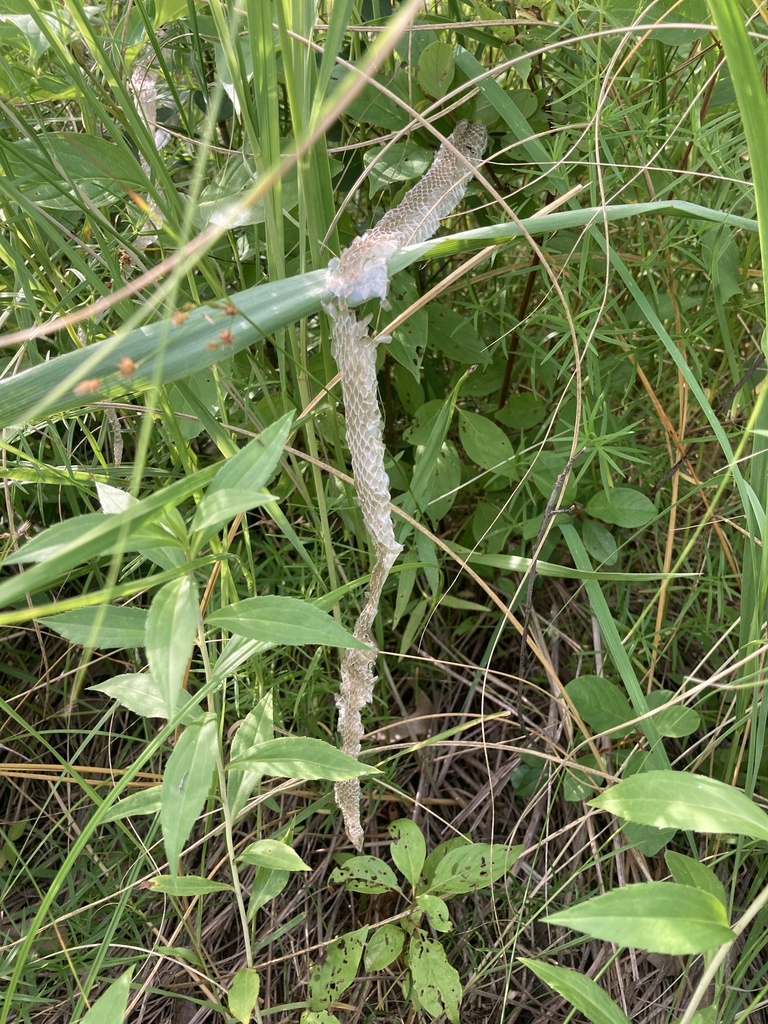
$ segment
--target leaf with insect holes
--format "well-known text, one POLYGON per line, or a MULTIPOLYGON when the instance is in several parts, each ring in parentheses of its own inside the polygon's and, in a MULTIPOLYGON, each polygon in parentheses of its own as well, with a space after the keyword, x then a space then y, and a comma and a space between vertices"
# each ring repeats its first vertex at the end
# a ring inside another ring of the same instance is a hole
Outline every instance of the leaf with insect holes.
POLYGON ((417 825, 408 819, 399 819, 389 825, 389 833, 393 838, 393 842, 390 847, 390 854, 396 866, 414 888, 419 879, 426 857, 426 844, 423 834, 417 825))
POLYGON ((369 855, 358 855, 349 858, 332 872, 329 880, 331 885, 342 885, 349 891, 368 894, 384 893, 391 891, 399 892, 399 888, 396 876, 390 867, 384 861, 377 857, 369 855))
POLYGON ((440 943, 416 931, 411 938, 407 958, 413 984, 413 991, 420 1005, 431 1017, 436 1018, 444 1013, 453 1024, 459 1024, 459 1007, 462 997, 462 990, 459 974, 448 962, 444 948, 440 943))
POLYGON ((523 850, 523 846, 508 847, 502 844, 492 844, 479 843, 460 846, 449 851, 438 864, 428 890, 435 895, 449 896, 472 891, 490 886, 506 873, 523 850))
POLYGON ((217 722, 214 715, 207 715, 201 723, 193 723, 182 732, 169 758, 163 775, 161 813, 161 827, 169 868, 172 875, 177 875, 179 857, 209 794, 218 748, 217 722))
POLYGON ((343 934, 328 945, 324 963, 311 967, 308 988, 308 1008, 313 1011, 324 1010, 337 1001, 356 978, 365 943, 369 929, 367 925, 357 930, 343 934))
POLYGON ((375 930, 366 945, 364 963, 367 972, 383 970, 390 966, 401 954, 406 936, 403 928, 396 924, 385 924, 375 930))

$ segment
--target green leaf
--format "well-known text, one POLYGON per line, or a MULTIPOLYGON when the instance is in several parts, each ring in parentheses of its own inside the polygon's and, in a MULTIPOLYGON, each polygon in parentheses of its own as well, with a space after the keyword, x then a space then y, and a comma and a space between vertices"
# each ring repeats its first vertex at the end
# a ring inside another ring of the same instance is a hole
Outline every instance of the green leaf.
POLYGON ((88 608, 75 609, 53 616, 42 617, 38 621, 74 644, 99 650, 137 648, 144 647, 147 611, 139 608, 107 605, 100 605, 88 608))
POLYGON ((185 575, 163 586, 154 596, 147 619, 146 630, 146 651, 150 673, 160 692, 165 708, 165 718, 173 717, 192 653, 198 622, 198 602, 197 589, 191 577, 185 575))
POLYGON ((536 395, 529 393, 518 394, 510 397, 504 407, 495 413, 495 418, 501 423, 512 430, 520 431, 539 424, 547 417, 547 405, 545 401, 536 395))
POLYGON ((260 990, 260 977, 254 968, 244 967, 237 971, 230 987, 227 999, 230 1011, 241 1024, 250 1024, 254 1010, 257 1004, 260 990))
POLYGON ((306 644, 320 644, 337 647, 365 649, 366 645, 360 642, 328 614, 308 602, 296 598, 276 596, 248 598, 217 610, 207 616, 209 624, 249 639, 290 646, 302 646, 306 644))
POLYGON ((398 924, 386 924, 375 929, 366 945, 364 960, 365 969, 370 972, 386 969, 401 955, 405 939, 405 932, 398 924))
POLYGON ((416 144, 411 140, 389 146, 377 147, 367 151, 364 156, 364 165, 370 169, 368 177, 370 196, 396 182, 422 177, 430 167, 433 155, 416 144))
POLYGON ((597 733, 607 733, 615 737, 628 734, 632 727, 627 728, 626 723, 636 717, 624 693, 614 684, 604 678, 593 675, 583 675, 566 684, 566 692, 582 719, 597 733))
POLYGON ((428 308, 429 338, 430 344, 460 366, 485 365, 490 361, 490 355, 472 322, 447 306, 433 302, 428 308))
POLYGON ((281 841, 273 839, 262 839, 249 844, 240 855, 239 859, 245 863, 277 870, 294 871, 310 871, 311 869, 302 859, 294 849, 281 841))
POLYGON ((577 971, 521 957, 519 960, 541 980, 566 999, 593 1024, 629 1024, 629 1019, 596 982, 577 971))
POLYGON ((647 857, 654 856, 670 842, 675 835, 677 830, 673 828, 660 829, 653 826, 630 822, 626 822, 621 829, 621 833, 625 841, 625 848, 637 850, 647 857))
POLYGON ((543 919, 547 923, 571 928, 598 939, 651 952, 678 955, 703 952, 735 939, 733 932, 728 928, 725 910, 720 902, 711 894, 686 886, 662 881, 628 885, 621 889, 606 893, 543 919))
POLYGON ((195 723, 187 727, 180 736, 165 768, 162 785, 161 826, 169 869, 173 876, 178 873, 178 862, 185 844, 209 794, 218 748, 217 724, 214 716, 210 715, 201 723, 195 723))
POLYGON ((262 490, 274 474, 292 426, 293 413, 289 413, 265 429, 261 434, 224 463, 200 502, 192 526, 192 531, 207 535, 239 514, 273 499, 262 490))
POLYGON ((426 858, 426 844, 423 834, 418 826, 412 821, 408 819, 399 819, 389 825, 388 831, 394 840, 390 847, 390 854, 396 866, 412 886, 416 887, 426 858))
POLYGON ((133 968, 131 967, 110 984, 104 992, 94 1003, 82 1019, 80 1024, 117 1024, 124 1019, 127 1005, 133 968))
POLYGON ((177 876, 162 875, 153 878, 150 884, 151 890, 169 895, 181 897, 190 897, 204 895, 215 892, 233 891, 232 885, 198 876, 191 875, 177 876))
POLYGON ((342 885, 349 891, 368 894, 400 891, 397 879, 389 865, 378 857, 367 855, 360 855, 348 858, 343 865, 334 869, 329 880, 331 885, 342 885))
POLYGON ((161 786, 157 785, 134 793, 114 803, 101 818, 102 823, 108 822, 136 815, 157 813, 162 807, 161 786))
POLYGON ((641 492, 628 487, 616 487, 598 493, 587 503, 585 510, 587 514, 606 523, 627 528, 637 528, 647 525, 655 519, 658 513, 652 501, 641 492))
POLYGON ((492 421, 476 413, 459 410, 459 430, 461 443, 468 457, 478 466, 502 474, 508 473, 513 466, 515 455, 511 442, 501 428, 492 421))
POLYGON ((125 149, 98 136, 75 132, 59 133, 48 132, 32 140, 24 139, 5 146, 6 171, 29 201, 48 209, 80 210, 86 200, 96 205, 103 205, 125 197, 128 189, 142 190, 146 184, 145 176, 138 163, 125 149))
POLYGON ((444 900, 436 896, 424 893, 417 895, 416 900, 417 905, 429 916, 430 923, 435 930, 439 932, 449 932, 453 928, 448 907, 444 900))
MULTIPOLYGON (((235 760, 247 754, 248 751, 274 738, 273 715, 273 696, 269 691, 246 716, 235 732, 231 747, 231 759, 235 760)), ((262 776, 260 772, 230 770, 227 779, 227 798, 232 817, 236 818, 259 783, 262 776)))
POLYGON ((291 876, 290 872, 261 867, 257 871, 251 886, 251 894, 248 906, 247 915, 248 921, 252 920, 258 910, 280 894, 286 886, 291 876))
MULTIPOLYGON (((103 683, 93 685, 87 689, 103 693, 131 711, 144 717, 157 718, 168 718, 164 700, 157 686, 149 673, 131 673, 111 678, 103 683)), ((182 724, 188 724, 200 718, 203 714, 194 696, 189 695, 186 691, 180 689, 175 715, 183 708, 183 712, 179 720, 182 724)))
POLYGON ((338 1018, 329 1011, 323 1010, 318 1012, 308 1011, 303 1011, 300 1020, 300 1024, 340 1024, 338 1018))
POLYGON ((720 781, 688 773, 660 770, 638 774, 626 779, 591 801, 590 805, 638 823, 716 834, 722 833, 740 835, 768 841, 768 815, 754 804, 752 800, 740 791, 720 781))
POLYGON ((327 1009, 329 1005, 338 1001, 342 995, 355 979, 369 929, 367 925, 357 930, 343 934, 329 944, 326 950, 325 963, 310 968, 308 1003, 309 1009, 315 1011, 327 1009))
POLYGON ((727 910, 727 899, 725 889, 721 881, 710 867, 691 857, 668 850, 665 854, 665 860, 676 883, 694 887, 715 897, 727 910))
POLYGON ((288 736, 276 738, 260 744, 245 755, 227 764, 227 770, 250 770, 264 775, 306 780, 324 780, 337 781, 362 776, 379 774, 379 769, 366 765, 344 753, 334 746, 324 741, 305 737, 288 736))
POLYGON ((422 932, 415 932, 409 944, 408 960, 415 994, 421 1007, 434 1019, 444 1013, 453 1024, 459 1024, 459 1008, 462 997, 462 991, 459 973, 448 963, 445 951, 440 943, 427 937, 422 932))
POLYGON ((439 41, 434 41, 425 47, 419 58, 417 71, 419 86, 426 95, 434 99, 439 99, 446 95, 454 78, 455 68, 453 48, 450 44, 439 41))
POLYGON ((601 565, 614 566, 618 559, 618 549, 616 541, 612 534, 602 523, 589 519, 585 519, 582 524, 582 538, 586 551, 601 565))
POLYGON ((429 887, 430 892, 439 895, 452 895, 469 892, 492 885, 508 871, 523 850, 523 846, 508 847, 502 844, 477 843, 458 847, 449 851, 438 863, 429 887))
POLYGON ((661 736, 676 738, 685 738, 697 731, 701 723, 701 718, 698 712, 691 708, 684 707, 677 704, 667 707, 661 706, 674 699, 675 695, 671 690, 657 690, 647 695, 649 706, 654 709, 659 708, 654 715, 654 721, 661 736))

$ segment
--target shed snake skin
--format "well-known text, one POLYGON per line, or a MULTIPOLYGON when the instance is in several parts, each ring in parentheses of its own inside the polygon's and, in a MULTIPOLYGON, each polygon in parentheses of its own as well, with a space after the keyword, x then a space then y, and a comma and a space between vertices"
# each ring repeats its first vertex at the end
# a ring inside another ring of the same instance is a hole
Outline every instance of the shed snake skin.
MULTIPOLYGON (((326 286, 332 297, 322 305, 331 322, 332 353, 339 368, 346 421, 346 435, 362 517, 373 544, 375 559, 365 603, 354 628, 354 637, 366 645, 366 649, 345 648, 341 666, 341 684, 337 702, 343 751, 358 758, 364 733, 360 712, 372 699, 375 680, 373 665, 378 652, 371 633, 384 584, 403 546, 396 541, 390 510, 389 480, 384 465, 383 422, 378 400, 376 361, 377 344, 389 339, 369 334, 370 314, 359 321, 352 307, 374 297, 386 304, 388 287, 387 260, 401 248, 429 239, 437 230, 440 220, 452 212, 464 196, 473 168, 479 165, 487 144, 486 127, 462 120, 439 149, 428 172, 408 191, 399 205, 388 212, 327 266, 326 286)), ((335 798, 341 810, 348 839, 361 851, 364 837, 360 814, 360 784, 357 778, 336 783, 335 798)))

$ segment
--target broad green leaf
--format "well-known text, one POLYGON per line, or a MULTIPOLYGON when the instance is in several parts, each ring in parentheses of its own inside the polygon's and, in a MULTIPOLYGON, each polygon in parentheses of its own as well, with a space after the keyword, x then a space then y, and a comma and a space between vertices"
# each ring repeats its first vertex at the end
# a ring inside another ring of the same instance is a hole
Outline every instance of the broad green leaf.
POLYGON ((613 535, 602 523, 589 519, 585 519, 582 524, 582 540, 587 551, 601 567, 615 565, 618 559, 618 547, 613 535))
POLYGON ((366 971, 371 972, 386 969, 401 955, 405 939, 405 932, 398 924, 386 924, 374 930, 365 947, 364 963, 366 971))
POLYGON ((294 871, 310 871, 311 869, 302 859, 293 848, 278 840, 272 839, 262 839, 249 844, 240 855, 239 859, 246 863, 277 870, 294 871))
POLYGON ((523 849, 522 845, 511 847, 500 844, 477 843, 451 849, 438 863, 429 887, 431 893, 444 896, 465 893, 490 886, 503 876, 512 866, 523 849))
POLYGON ((434 41, 425 47, 418 60, 417 73, 419 85, 423 92, 429 97, 435 99, 441 99, 448 91, 455 75, 455 65, 453 53, 453 48, 450 44, 439 41, 434 41))
MULTIPOLYGON (((373 79, 383 90, 371 85, 365 87, 347 106, 346 113, 354 122, 373 125, 380 128, 399 130, 407 126, 409 118, 405 110, 398 104, 393 102, 388 93, 393 92, 408 104, 410 98, 408 94, 408 78, 403 74, 398 74, 393 77, 378 75, 373 79)), ((333 77, 337 78, 341 72, 337 72, 333 77)))
POLYGON ((486 365, 490 360, 490 354, 472 322, 444 304, 432 302, 428 309, 429 336, 430 344, 460 366, 486 365))
MULTIPOLYGON (((269 691, 246 716, 235 732, 231 747, 231 759, 235 760, 247 754, 249 750, 265 742, 274 738, 273 717, 273 696, 269 691)), ((227 778, 227 797, 232 817, 236 818, 259 783, 262 773, 249 771, 230 771, 227 778)))
POLYGON ((408 819, 399 819, 389 825, 388 830, 393 839, 390 849, 390 854, 396 866, 412 886, 416 887, 426 858, 426 844, 423 834, 418 826, 412 821, 408 819))
POLYGON ((696 732, 701 723, 701 718, 698 712, 693 709, 676 704, 666 707, 661 706, 675 698, 674 692, 667 690, 652 691, 647 697, 649 706, 654 709, 658 708, 654 716, 654 721, 661 736, 676 738, 684 738, 696 732))
POLYGON ((339 647, 365 649, 366 645, 356 640, 352 634, 334 620, 332 616, 310 603, 296 598, 277 596, 266 596, 249 598, 219 609, 208 615, 207 621, 212 625, 249 639, 291 646, 302 646, 306 644, 320 644, 339 647))
POLYGON ((215 892, 233 891, 232 885, 198 876, 188 875, 179 876, 169 875, 163 875, 153 878, 150 884, 150 889, 169 895, 181 897, 190 897, 204 895, 215 892))
POLYGON ((715 896, 688 886, 664 882, 651 882, 630 885, 593 898, 543 919, 547 923, 563 926, 582 932, 593 938, 656 953, 678 955, 703 952, 734 940, 735 936, 728 927, 725 909, 715 896))
POLYGON ((134 793, 114 803, 100 819, 104 823, 136 815, 159 813, 162 805, 161 786, 157 785, 134 793))
POLYGON ((367 151, 364 156, 364 165, 369 168, 369 192, 371 196, 380 190, 396 182, 422 177, 429 168, 433 155, 416 144, 411 140, 386 147, 377 147, 367 151))
POLYGON ((209 794, 218 748, 217 723, 211 714, 201 723, 195 723, 185 728, 168 760, 163 777, 162 787, 161 826, 170 874, 177 875, 178 863, 182 851, 209 794))
POLYGON ((665 860, 676 883, 690 886, 711 894, 727 909, 727 897, 723 884, 710 867, 691 857, 668 850, 665 854, 665 860))
POLYGON ((147 611, 139 608, 107 605, 72 610, 53 616, 42 617, 38 621, 74 644, 99 650, 113 649, 139 648, 144 646, 147 615, 147 611))
POLYGON ((196 586, 190 576, 185 575, 165 585, 155 594, 150 607, 146 625, 146 650, 149 669, 164 702, 166 719, 173 716, 193 649, 198 620, 198 599, 196 586))
MULTIPOLYGON (((93 685, 87 689, 103 693, 134 713, 148 718, 168 718, 164 699, 157 686, 149 673, 131 673, 115 677, 102 683, 93 685)), ((201 716, 202 712, 195 699, 183 690, 179 690, 176 712, 183 706, 184 712, 180 720, 183 724, 189 724, 201 716)))
MULTIPOLYGON (((19 550, 8 555, 4 560, 5 565, 45 562, 65 551, 78 541, 86 538, 91 527, 99 527, 105 523, 104 515, 100 513, 85 513, 73 519, 54 524, 21 546, 19 550)), ((87 561, 89 557, 102 553, 108 549, 105 543, 82 557, 81 561, 87 561)))
POLYGON ((111 983, 100 997, 94 1002, 89 1010, 81 1020, 80 1024, 119 1024, 123 1020, 126 1011, 133 969, 131 967, 111 983))
POLYGON ((29 201, 49 209, 78 210, 88 201, 97 205, 124 198, 130 188, 141 191, 145 184, 145 176, 138 163, 127 150, 99 136, 76 132, 58 133, 49 132, 32 140, 24 139, 5 146, 6 170, 29 201))
POLYGON ((539 424, 547 417, 547 405, 542 399, 530 392, 511 396, 503 408, 498 410, 495 414, 495 419, 512 430, 520 431, 539 424))
MULTIPOLYGON (((201 231, 210 225, 229 224, 232 228, 265 222, 267 215, 267 205, 262 197, 243 209, 240 204, 245 193, 257 186, 259 175, 253 161, 242 154, 233 154, 224 164, 217 176, 203 189, 195 206, 195 224, 201 231)), ((282 208, 284 215, 295 208, 298 202, 298 184, 295 172, 290 171, 283 177, 281 191, 282 208)))
POLYGON ((614 736, 624 735, 632 729, 626 727, 626 723, 636 717, 623 691, 606 679, 593 675, 583 675, 566 684, 566 692, 582 719, 597 733, 607 732, 614 736))
POLYGON ((462 997, 461 981, 457 971, 448 963, 445 951, 440 943, 416 931, 410 941, 407 955, 415 994, 419 1004, 431 1017, 436 1018, 444 1013, 453 1024, 459 1024, 459 1008, 462 997))
POLYGON ((329 1011, 324 1010, 316 1012, 306 1010, 301 1013, 300 1024, 340 1024, 339 1020, 334 1014, 329 1011))
POLYGON ((324 963, 310 968, 308 1001, 309 1009, 315 1011, 327 1009, 329 1005, 337 1002, 351 984, 355 980, 369 929, 367 925, 355 931, 348 932, 340 936, 328 945, 324 963))
POLYGON ((768 841, 768 816, 748 797, 740 791, 720 781, 688 773, 660 770, 638 774, 624 780, 591 801, 590 805, 636 822, 655 826, 697 831, 712 834, 735 834, 768 841))
POLYGON ((430 923, 435 930, 439 932, 449 932, 453 928, 448 907, 444 900, 436 896, 425 893, 417 895, 416 899, 417 905, 429 916, 430 923))
POLYGON ((628 487, 615 487, 605 491, 601 491, 588 501, 585 510, 587 514, 606 523, 626 528, 638 528, 647 525, 655 519, 658 513, 652 501, 643 493, 628 487))
POLYGON ((287 736, 266 741, 227 765, 227 770, 249 770, 265 775, 307 780, 322 779, 335 781, 367 775, 379 774, 378 769, 360 762, 325 741, 304 737, 287 736))
POLYGON ((289 413, 265 429, 261 434, 224 463, 200 502, 192 526, 192 532, 199 532, 206 535, 236 516, 271 499, 262 489, 274 474, 292 425, 293 414, 289 413))
POLYGON ((234 977, 228 993, 227 1000, 230 1011, 241 1024, 250 1024, 254 1010, 257 1004, 260 990, 260 977, 254 968, 244 967, 237 971, 234 977))
POLYGON ((502 474, 508 473, 512 466, 515 456, 514 450, 509 439, 501 428, 491 420, 476 413, 459 410, 459 432, 462 445, 468 457, 478 466, 502 474))
POLYGON ((247 917, 249 921, 253 919, 258 910, 280 894, 288 883, 292 873, 286 871, 260 867, 256 872, 251 888, 251 893, 248 906, 247 917))
POLYGON ((396 876, 388 864, 376 856, 361 855, 348 858, 342 866, 335 868, 329 879, 331 885, 342 885, 349 891, 368 894, 400 891, 396 876))
POLYGON ((454 836, 435 847, 427 857, 424 866, 422 870, 422 874, 428 886, 431 886, 438 866, 443 859, 453 850, 470 847, 472 845, 471 841, 462 836, 454 836))
POLYGON ((520 957, 519 960, 541 980, 566 999, 593 1024, 629 1024, 629 1019, 598 984, 590 978, 574 970, 520 957))
POLYGON ((660 829, 653 826, 632 822, 625 822, 621 829, 626 849, 635 849, 647 857, 654 856, 673 839, 677 831, 673 828, 660 829))

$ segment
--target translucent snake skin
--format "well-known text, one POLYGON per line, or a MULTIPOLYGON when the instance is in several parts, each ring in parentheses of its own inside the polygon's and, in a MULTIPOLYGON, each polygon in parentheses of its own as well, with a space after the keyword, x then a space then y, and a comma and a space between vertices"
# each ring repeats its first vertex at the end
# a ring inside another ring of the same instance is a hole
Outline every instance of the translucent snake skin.
MULTIPOLYGON (((472 168, 480 164, 487 142, 487 132, 484 126, 460 120, 447 142, 440 147, 428 172, 404 197, 399 205, 386 213, 374 227, 355 239, 340 257, 330 260, 325 284, 333 297, 322 306, 332 322, 332 353, 339 367, 346 420, 346 435, 362 517, 373 544, 375 560, 366 601, 353 633, 368 649, 346 648, 342 659, 340 692, 336 700, 343 751, 359 758, 363 731, 361 711, 372 699, 375 680, 373 665, 378 651, 370 633, 383 587, 402 546, 397 542, 390 513, 389 481, 384 465, 383 423, 378 400, 376 369, 376 348, 385 338, 369 334, 370 315, 359 321, 351 307, 374 297, 385 302, 388 289, 387 260, 402 247, 427 240, 435 233, 441 219, 449 215, 463 198, 472 168)), ((358 778, 336 783, 335 800, 341 809, 348 838, 361 851, 364 837, 360 814, 360 786, 358 778)))

